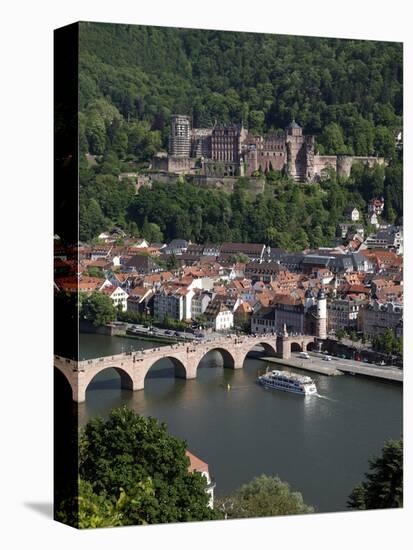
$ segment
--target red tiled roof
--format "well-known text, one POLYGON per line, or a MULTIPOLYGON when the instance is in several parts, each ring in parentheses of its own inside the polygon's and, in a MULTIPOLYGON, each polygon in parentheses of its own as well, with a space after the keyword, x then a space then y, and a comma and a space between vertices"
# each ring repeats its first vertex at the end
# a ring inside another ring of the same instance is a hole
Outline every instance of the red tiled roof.
POLYGON ((208 464, 203 461, 198 457, 193 454, 187 450, 185 452, 186 455, 189 459, 190 463, 188 467, 188 471, 192 473, 196 471, 201 473, 205 472, 209 474, 209 471, 208 464))
POLYGON ((253 310, 252 306, 247 302, 241 302, 241 303, 236 310, 235 314, 247 314, 252 312, 253 310))

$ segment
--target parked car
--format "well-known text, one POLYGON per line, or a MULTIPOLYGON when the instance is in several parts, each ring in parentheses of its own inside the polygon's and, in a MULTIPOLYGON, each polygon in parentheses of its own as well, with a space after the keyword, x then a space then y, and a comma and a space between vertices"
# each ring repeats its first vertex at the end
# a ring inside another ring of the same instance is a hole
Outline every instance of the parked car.
POLYGON ((332 359, 332 357, 328 355, 327 355, 323 357, 323 360, 326 361, 331 361, 332 359))
POLYGON ((310 359, 310 355, 306 352, 300 352, 299 355, 300 358, 310 359))

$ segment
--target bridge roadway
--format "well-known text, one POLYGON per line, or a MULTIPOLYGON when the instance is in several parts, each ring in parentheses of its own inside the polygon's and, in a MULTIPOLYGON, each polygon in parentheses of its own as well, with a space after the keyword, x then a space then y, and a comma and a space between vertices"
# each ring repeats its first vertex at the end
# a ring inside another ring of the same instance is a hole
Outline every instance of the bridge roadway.
POLYGON ((350 374, 366 376, 397 382, 403 382, 403 371, 396 367, 384 366, 376 366, 356 361, 332 357, 331 361, 325 361, 322 359, 325 354, 310 352, 311 359, 301 359, 298 354, 292 354, 291 359, 283 359, 275 357, 271 357, 261 356, 260 359, 268 362, 325 375, 332 376, 330 375, 350 374))
MULTIPOLYGON (((377 366, 357 361, 332 357, 332 361, 327 362, 343 373, 346 373, 367 376, 397 382, 403 382, 403 370, 396 367, 386 366, 377 366)), ((309 354, 316 357, 318 356, 321 360, 322 355, 314 353, 309 354)))
POLYGON ((247 354, 260 344, 267 355, 288 359, 291 355, 291 348, 306 350, 310 344, 314 345, 315 340, 314 336, 302 335, 276 335, 267 333, 253 336, 239 336, 231 335, 210 341, 203 342, 177 343, 172 345, 138 351, 129 352, 86 360, 77 361, 55 355, 54 360, 54 366, 65 376, 71 387, 73 400, 79 403, 85 401, 87 387, 96 375, 109 368, 113 368, 119 373, 122 387, 133 390, 139 390, 144 388, 145 377, 152 366, 161 359, 169 359, 173 363, 176 377, 191 379, 196 378, 198 365, 204 356, 212 350, 220 351, 224 361, 224 367, 236 369, 242 368, 247 354))
POLYGON ((277 369, 277 365, 284 366, 307 371, 311 373, 322 374, 328 376, 342 375, 341 371, 331 365, 331 362, 317 361, 303 359, 298 356, 292 355, 290 359, 284 359, 276 357, 268 357, 262 354, 259 359, 275 365, 272 369, 277 369))

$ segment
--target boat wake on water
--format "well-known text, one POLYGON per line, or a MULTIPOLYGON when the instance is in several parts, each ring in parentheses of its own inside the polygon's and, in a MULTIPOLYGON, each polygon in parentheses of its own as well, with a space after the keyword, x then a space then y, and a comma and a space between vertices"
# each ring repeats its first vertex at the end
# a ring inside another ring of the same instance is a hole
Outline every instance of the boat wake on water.
POLYGON ((321 399, 324 399, 332 402, 336 402, 338 401, 327 396, 316 393, 315 396, 321 399))
POLYGON ((231 391, 241 389, 248 389, 251 387, 247 385, 243 386, 234 386, 230 384, 221 384, 220 386, 224 389, 228 391, 231 391))

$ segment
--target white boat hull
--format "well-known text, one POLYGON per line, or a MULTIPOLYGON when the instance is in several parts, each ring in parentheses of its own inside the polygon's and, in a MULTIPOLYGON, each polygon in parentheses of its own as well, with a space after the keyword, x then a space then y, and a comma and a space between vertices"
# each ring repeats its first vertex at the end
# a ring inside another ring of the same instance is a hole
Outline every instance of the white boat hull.
POLYGON ((265 387, 270 389, 279 390, 304 396, 309 395, 313 395, 317 394, 317 389, 314 383, 305 389, 296 388, 291 386, 283 386, 275 383, 261 376, 258 378, 259 383, 265 387))

